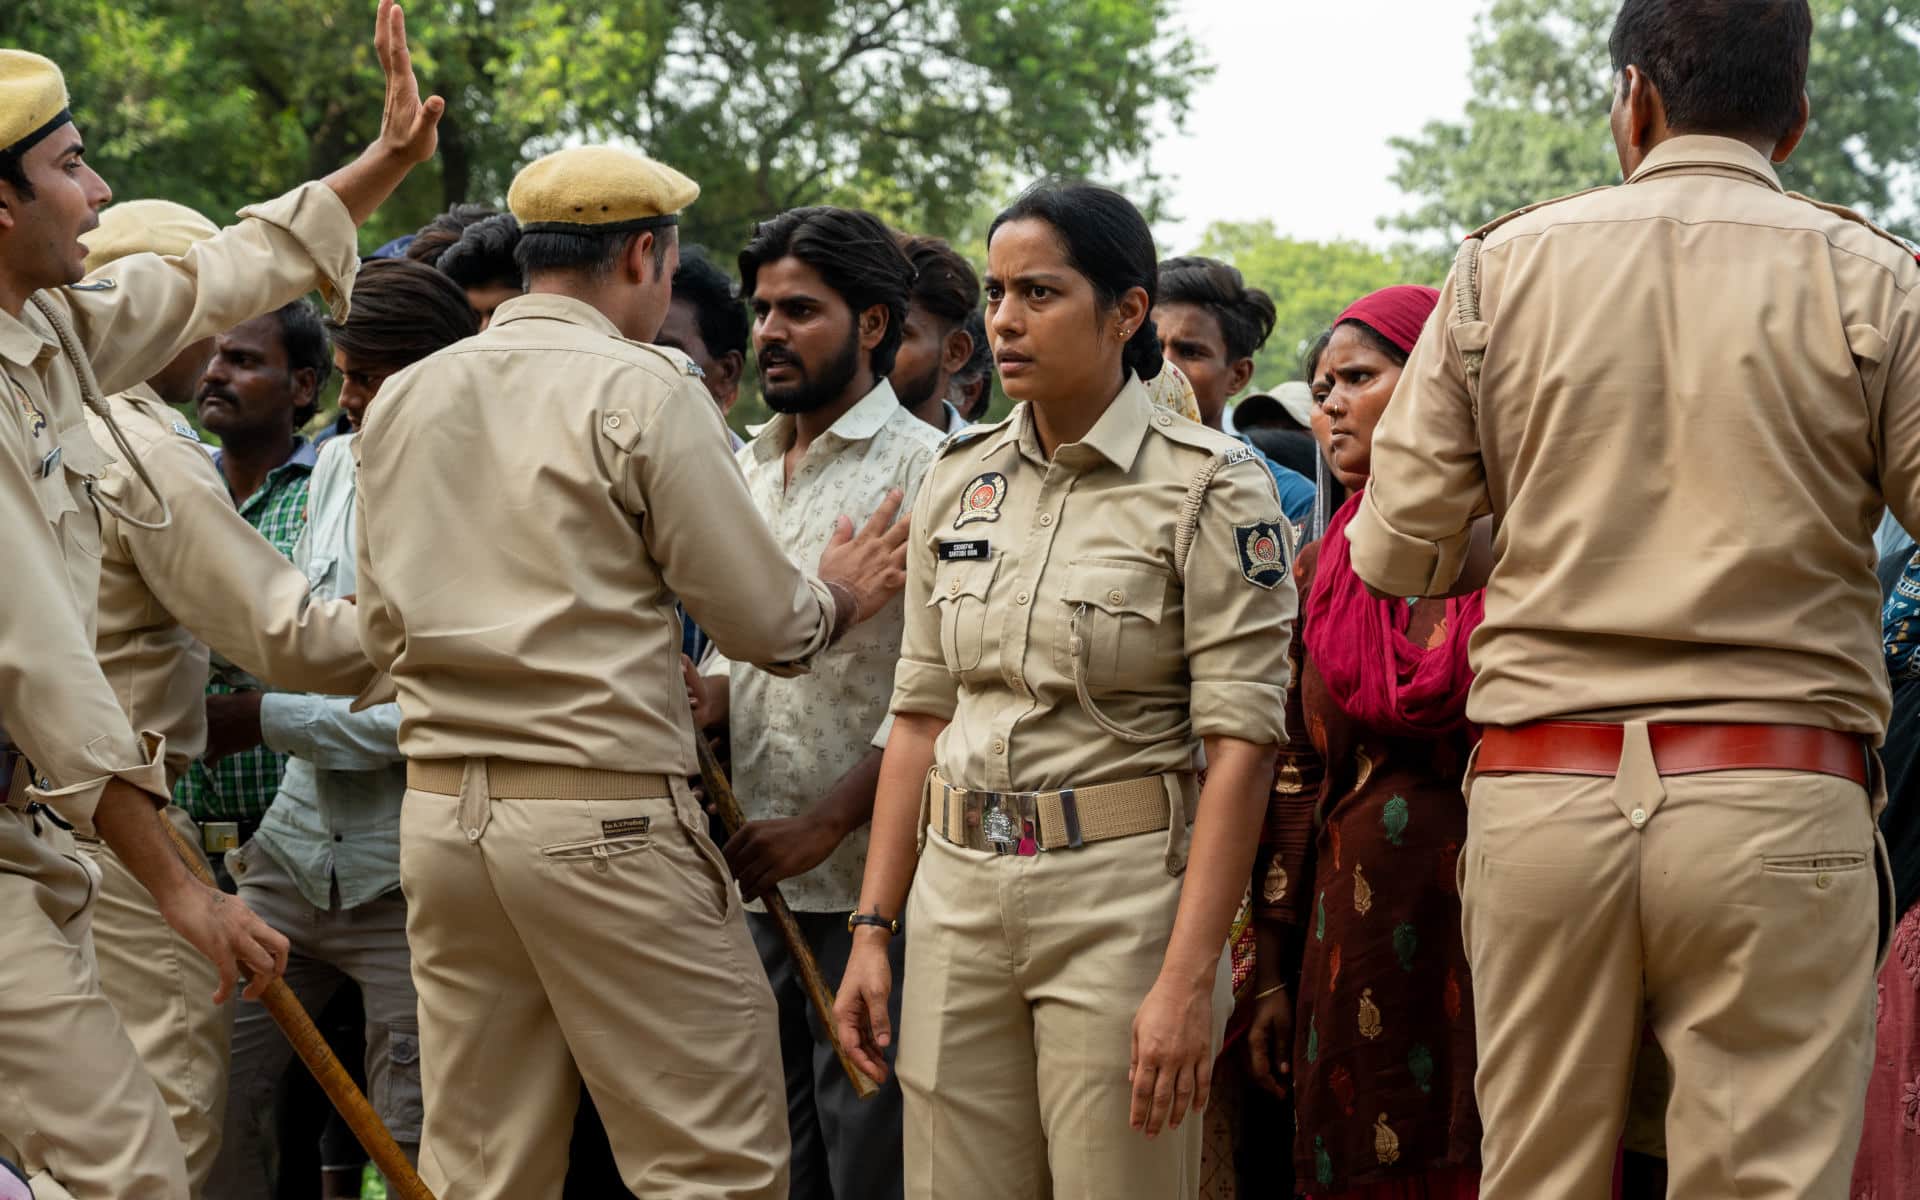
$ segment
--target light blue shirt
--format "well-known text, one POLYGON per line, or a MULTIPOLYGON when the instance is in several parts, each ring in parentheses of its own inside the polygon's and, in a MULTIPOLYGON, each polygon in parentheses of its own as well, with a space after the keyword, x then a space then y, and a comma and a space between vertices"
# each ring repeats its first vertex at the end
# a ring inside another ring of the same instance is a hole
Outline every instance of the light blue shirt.
MULTIPOLYGON (((398 704, 377 705, 355 714, 351 698, 297 693, 269 693, 262 699, 261 722, 265 745, 290 756, 281 785, 255 836, 266 851, 290 873, 306 900, 317 908, 331 909, 336 885, 341 909, 352 909, 399 887, 399 814, 405 787, 405 764, 397 743, 400 716, 398 704)), ((307 528, 294 549, 294 561, 306 574, 315 597, 336 598, 356 593, 352 516, 357 481, 350 434, 330 439, 322 448, 310 482, 307 528)))

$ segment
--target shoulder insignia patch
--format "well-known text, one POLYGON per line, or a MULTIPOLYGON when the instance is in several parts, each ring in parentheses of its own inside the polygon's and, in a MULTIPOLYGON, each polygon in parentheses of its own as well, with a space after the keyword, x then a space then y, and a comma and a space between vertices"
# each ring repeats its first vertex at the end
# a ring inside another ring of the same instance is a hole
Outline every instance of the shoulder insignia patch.
POLYGON ((997 521, 1007 489, 1007 478, 999 472, 986 472, 975 478, 963 491, 960 502, 960 510, 953 523, 955 529, 972 523, 997 521))
POLYGON ((176 420, 171 425, 172 431, 182 437, 197 443, 202 440, 196 431, 189 425, 184 422, 176 420))
POLYGON ((1248 525, 1236 525, 1234 529, 1242 574, 1250 584, 1270 590, 1287 578, 1291 570, 1291 547, 1290 528, 1282 518, 1248 525))
POLYGON ((85 292, 103 292, 115 290, 118 282, 110 277, 68 285, 69 290, 85 292))
POLYGON ((1222 456, 1221 467, 1223 468, 1254 460, 1259 457, 1259 452, 1251 446, 1241 445, 1227 452, 1222 456))

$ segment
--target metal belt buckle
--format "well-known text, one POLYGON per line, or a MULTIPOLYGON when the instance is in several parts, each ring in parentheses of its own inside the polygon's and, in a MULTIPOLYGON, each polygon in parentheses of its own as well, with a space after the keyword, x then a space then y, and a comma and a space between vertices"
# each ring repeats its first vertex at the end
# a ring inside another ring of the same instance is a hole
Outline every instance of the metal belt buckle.
POLYGON ((209 821, 201 823, 202 847, 207 854, 218 854, 237 849, 240 841, 239 832, 239 823, 235 821, 209 821))
POLYGON ((982 837, 997 854, 1031 857, 1040 851, 1033 814, 1033 793, 989 793, 982 814, 982 837))

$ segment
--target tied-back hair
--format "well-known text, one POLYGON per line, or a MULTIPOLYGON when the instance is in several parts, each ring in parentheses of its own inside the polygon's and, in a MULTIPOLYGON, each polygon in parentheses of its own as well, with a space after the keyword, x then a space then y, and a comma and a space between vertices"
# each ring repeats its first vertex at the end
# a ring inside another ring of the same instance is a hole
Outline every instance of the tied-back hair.
POLYGON ((792 209, 758 225, 738 260, 742 293, 750 299, 755 294, 758 270, 789 255, 812 267, 848 305, 855 317, 874 305, 884 305, 888 316, 887 328, 870 355, 870 368, 877 378, 891 372, 903 332, 914 276, 913 268, 889 227, 867 211, 827 206, 792 209))
POLYGON ((462 288, 477 288, 493 286, 524 288, 523 274, 514 254, 521 237, 519 222, 511 213, 501 213, 482 219, 467 227, 456 242, 441 254, 435 266, 462 288))
POLYGON ((417 231, 403 252, 405 258, 432 266, 437 265, 441 256, 456 243, 469 226, 497 214, 498 210, 479 204, 461 203, 435 217, 417 231))
POLYGON ((1262 290, 1249 288, 1239 270, 1226 263, 1205 257, 1185 256, 1168 259, 1159 266, 1159 304, 1191 304, 1213 315, 1221 330, 1230 362, 1248 358, 1264 346, 1275 325, 1277 315, 1273 300, 1262 290))
POLYGON ((386 373, 397 371, 479 331, 477 319, 461 287, 443 273, 414 260, 385 259, 369 262, 360 269, 352 290, 350 314, 345 321, 328 321, 335 343, 359 367, 386 373))
MULTIPOLYGON (((1090 282, 1102 307, 1111 310, 1126 292, 1137 286, 1146 292, 1149 313, 1158 295, 1157 252, 1149 226, 1137 208, 1121 194, 1108 188, 1080 181, 1044 180, 1032 186, 995 218, 988 232, 989 245, 996 230, 1010 222, 1031 219, 1042 221, 1054 229, 1064 246, 1069 264, 1090 282)), ((1123 352, 1123 366, 1145 381, 1155 378, 1162 370, 1163 360, 1156 324, 1148 314, 1131 336, 1123 352)))

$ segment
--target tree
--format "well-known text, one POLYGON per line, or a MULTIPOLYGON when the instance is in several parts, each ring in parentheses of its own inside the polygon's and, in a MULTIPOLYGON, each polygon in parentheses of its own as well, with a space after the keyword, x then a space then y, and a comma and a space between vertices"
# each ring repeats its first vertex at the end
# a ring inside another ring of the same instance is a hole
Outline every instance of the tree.
POLYGON ((1217 223, 1209 227, 1195 252, 1234 264, 1251 285, 1267 292, 1277 305, 1275 330, 1256 357, 1255 385, 1264 388, 1299 377, 1300 359, 1310 344, 1353 301, 1370 292, 1393 284, 1422 283, 1438 286, 1448 264, 1442 257, 1398 251, 1381 251, 1354 241, 1320 243, 1279 236, 1270 220, 1241 223, 1217 223))
MULTIPOLYGON (((1494 0, 1478 21, 1473 39, 1472 95, 1462 120, 1430 122, 1418 136, 1393 140, 1400 159, 1393 180, 1418 203, 1389 224, 1406 232, 1452 242, 1486 221, 1525 204, 1619 180, 1607 119, 1613 83, 1607 41, 1619 0, 1494 0)), ((1896 226, 1920 219, 1912 170, 1920 164, 1920 0, 1811 0, 1816 22, 1808 84, 1814 118, 1802 146, 1780 172, 1784 186, 1862 209, 1896 226)))
MULTIPOLYGON (((378 236, 413 228, 454 201, 500 201, 516 167, 539 152, 583 140, 627 140, 701 180, 704 196, 687 214, 685 236, 726 250, 741 243, 751 221, 801 203, 861 202, 892 221, 936 233, 952 232, 1012 180, 1051 171, 1110 176, 1136 169, 1149 186, 1148 134, 1159 112, 1183 121, 1190 89, 1204 73, 1186 36, 1169 33, 1174 0, 603 0, 590 7, 557 0, 437 0, 408 12, 417 65, 427 86, 450 99, 440 155, 379 216, 378 236)), ((93 158, 121 194, 170 197, 216 215, 338 166, 374 136, 380 75, 371 53, 372 0, 39 0, 0 6, 0 42, 31 47, 63 63, 93 158)))

